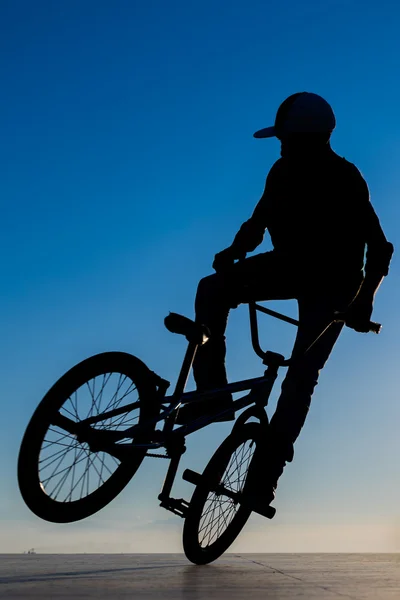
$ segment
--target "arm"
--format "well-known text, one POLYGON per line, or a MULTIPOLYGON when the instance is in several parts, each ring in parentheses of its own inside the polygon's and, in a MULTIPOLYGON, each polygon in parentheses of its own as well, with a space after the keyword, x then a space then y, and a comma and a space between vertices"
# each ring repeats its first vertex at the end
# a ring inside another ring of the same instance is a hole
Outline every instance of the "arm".
POLYGON ((232 265, 235 259, 245 258, 247 252, 253 251, 262 242, 268 223, 268 216, 275 176, 275 164, 268 175, 263 193, 250 219, 243 223, 230 246, 216 255, 214 260, 213 267, 216 271, 220 271, 232 265))
POLYGON ((370 201, 368 188, 364 179, 360 176, 357 185, 356 193, 359 194, 361 211, 360 217, 365 234, 365 238, 367 246, 365 269, 365 277, 358 293, 355 299, 347 311, 347 317, 346 321, 349 326, 357 331, 365 332, 372 313, 374 297, 384 277, 388 274, 390 261, 394 250, 393 245, 387 241, 377 216, 370 201))
POLYGON ((249 252, 253 251, 263 240, 266 229, 268 225, 268 218, 273 192, 275 185, 275 174, 276 170, 274 165, 268 175, 265 186, 264 191, 249 220, 243 223, 235 237, 231 247, 237 255, 235 257, 239 258, 249 252))

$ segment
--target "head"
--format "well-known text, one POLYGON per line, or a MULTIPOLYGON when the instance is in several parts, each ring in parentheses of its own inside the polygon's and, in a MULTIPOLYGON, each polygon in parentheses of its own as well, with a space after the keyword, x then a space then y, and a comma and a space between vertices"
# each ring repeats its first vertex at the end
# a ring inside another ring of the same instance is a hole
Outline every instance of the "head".
POLYGON ((282 142, 282 154, 286 149, 316 150, 329 147, 330 136, 336 124, 335 116, 331 107, 322 97, 316 94, 305 92, 290 95, 279 107, 276 116, 274 126, 258 131, 253 136, 257 138, 276 137, 282 142))

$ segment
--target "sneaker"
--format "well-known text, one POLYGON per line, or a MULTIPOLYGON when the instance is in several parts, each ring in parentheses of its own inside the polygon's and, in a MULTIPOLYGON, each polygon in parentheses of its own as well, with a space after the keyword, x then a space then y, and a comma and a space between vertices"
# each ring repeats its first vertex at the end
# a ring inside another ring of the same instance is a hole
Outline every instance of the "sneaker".
POLYGON ((202 401, 185 404, 180 408, 177 416, 176 423, 181 425, 186 424, 198 418, 206 416, 212 416, 226 410, 231 409, 227 412, 214 420, 217 422, 230 421, 235 420, 235 412, 233 408, 233 399, 231 393, 224 394, 220 393, 210 397, 202 401))
POLYGON ((254 512, 268 518, 270 517, 270 505, 275 497, 276 487, 272 487, 261 490, 253 491, 244 489, 242 498, 239 503, 254 512))

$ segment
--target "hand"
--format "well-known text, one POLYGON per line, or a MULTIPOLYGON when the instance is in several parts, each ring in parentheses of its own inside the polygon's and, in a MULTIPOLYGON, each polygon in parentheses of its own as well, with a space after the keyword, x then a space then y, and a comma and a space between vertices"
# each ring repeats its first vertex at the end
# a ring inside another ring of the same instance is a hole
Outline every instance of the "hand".
POLYGON ((349 307, 345 313, 345 318, 347 326, 358 332, 367 333, 370 331, 370 322, 373 309, 373 299, 369 298, 357 297, 349 307))
POLYGON ((232 247, 228 247, 215 255, 214 260, 212 266, 217 273, 219 273, 227 270, 234 265, 235 257, 232 247))

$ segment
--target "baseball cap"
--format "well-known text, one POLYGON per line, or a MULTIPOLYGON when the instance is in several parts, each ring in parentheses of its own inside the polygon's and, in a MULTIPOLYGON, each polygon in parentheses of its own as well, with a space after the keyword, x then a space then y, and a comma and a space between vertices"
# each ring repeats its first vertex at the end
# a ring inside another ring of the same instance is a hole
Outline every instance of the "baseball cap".
POLYGON ((328 102, 318 95, 310 92, 300 92, 290 96, 279 106, 276 116, 274 125, 260 130, 254 133, 254 138, 261 138, 278 137, 283 134, 288 133, 321 133, 332 132, 336 125, 336 120, 332 109, 328 102))

